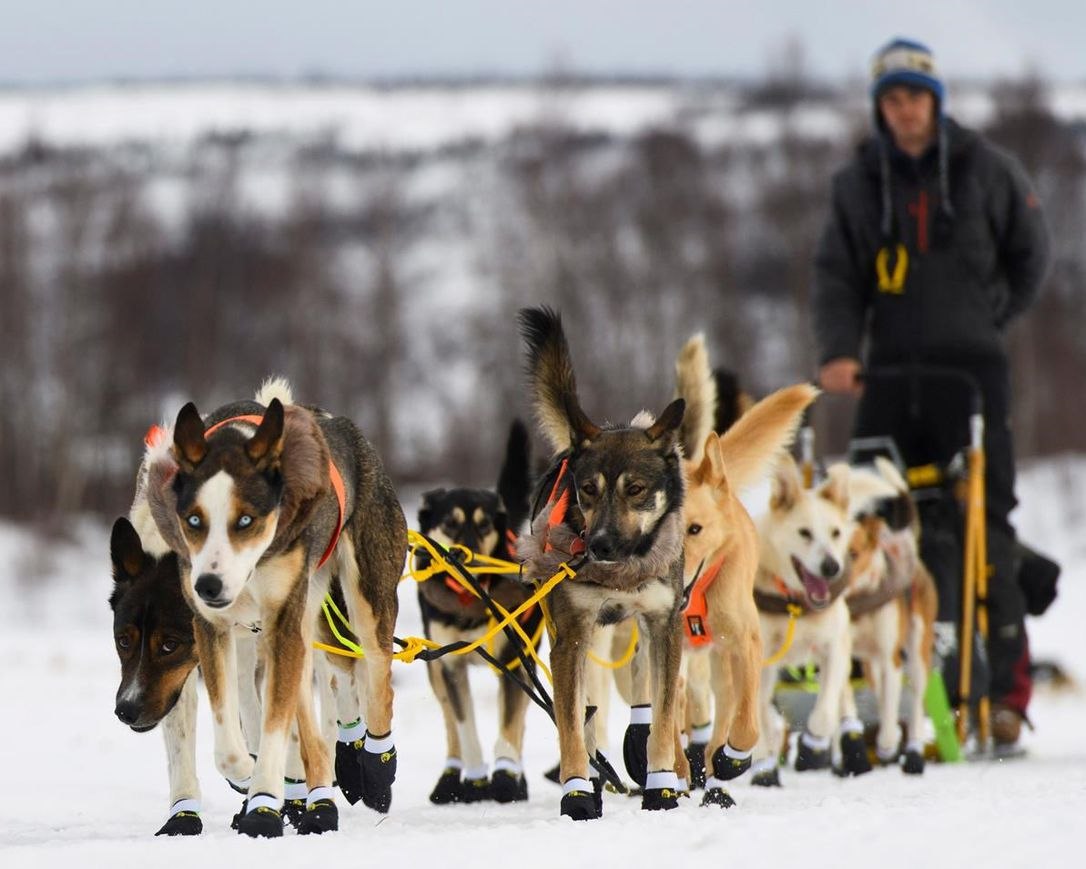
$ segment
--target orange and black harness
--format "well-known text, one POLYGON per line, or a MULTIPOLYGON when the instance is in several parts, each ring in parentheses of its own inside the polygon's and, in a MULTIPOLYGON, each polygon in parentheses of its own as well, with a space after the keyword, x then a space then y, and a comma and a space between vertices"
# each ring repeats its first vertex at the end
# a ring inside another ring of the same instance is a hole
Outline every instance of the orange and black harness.
POLYGON ((712 643, 712 633, 708 620, 708 606, 706 596, 707 591, 719 574, 726 558, 721 554, 706 570, 698 572, 685 593, 685 603, 683 613, 683 624, 686 640, 692 647, 699 648, 712 643))
MULTIPOLYGON (((543 509, 549 506, 551 510, 543 536, 543 552, 550 552, 558 549, 550 540, 550 532, 558 526, 564 524, 568 513, 574 480, 569 470, 569 458, 562 459, 557 471, 555 480, 543 509)), ((568 554, 574 557, 584 556, 587 549, 583 532, 574 538, 569 547, 568 554)))

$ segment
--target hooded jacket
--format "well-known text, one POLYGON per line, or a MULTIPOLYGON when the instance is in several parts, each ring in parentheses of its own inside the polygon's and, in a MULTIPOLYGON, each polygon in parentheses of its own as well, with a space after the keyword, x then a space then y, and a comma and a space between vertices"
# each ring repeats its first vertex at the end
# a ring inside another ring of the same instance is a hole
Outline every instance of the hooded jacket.
POLYGON ((1048 266, 1048 236, 1038 199, 1017 159, 946 117, 942 143, 917 160, 897 150, 881 135, 861 143, 855 157, 833 178, 832 209, 817 251, 813 312, 820 364, 839 357, 861 358, 863 335, 870 319, 867 364, 952 361, 1003 356, 1003 327, 1032 303, 1048 266), (883 248, 881 287, 877 263, 883 248), (907 262, 899 261, 902 247, 907 262))

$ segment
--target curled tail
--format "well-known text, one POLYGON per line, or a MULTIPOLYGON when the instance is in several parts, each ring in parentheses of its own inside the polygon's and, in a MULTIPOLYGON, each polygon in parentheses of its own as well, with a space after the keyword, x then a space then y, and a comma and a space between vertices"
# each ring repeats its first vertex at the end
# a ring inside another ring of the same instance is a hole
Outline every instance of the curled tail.
POLYGON ((570 352, 559 314, 549 307, 542 306, 537 308, 524 308, 518 314, 519 330, 527 348, 526 371, 529 378, 533 408, 542 431, 556 453, 570 448, 574 438, 594 438, 601 430, 590 422, 580 407, 570 352))
POLYGON ((701 333, 691 337, 682 348, 676 361, 676 396, 685 400, 685 410, 679 432, 679 440, 682 446, 684 456, 691 461, 699 461, 708 435, 713 429, 717 403, 717 383, 710 368, 704 337, 701 333))
POLYGON ((266 407, 270 404, 273 398, 278 398, 284 406, 293 404, 292 388, 286 378, 279 376, 270 376, 263 381, 255 396, 255 400, 266 407))
POLYGON ((819 394, 819 390, 810 384, 798 384, 778 390, 755 404, 734 423, 720 438, 720 448, 729 483, 737 493, 763 477, 793 440, 802 418, 803 411, 819 394))

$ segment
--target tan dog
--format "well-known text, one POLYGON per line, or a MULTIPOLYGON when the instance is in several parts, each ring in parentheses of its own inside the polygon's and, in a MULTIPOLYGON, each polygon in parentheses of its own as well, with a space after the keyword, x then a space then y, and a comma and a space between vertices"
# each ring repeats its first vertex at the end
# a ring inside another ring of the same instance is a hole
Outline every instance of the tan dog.
MULTIPOLYGON (((683 616, 687 640, 689 720, 709 721, 709 686, 715 699, 715 715, 703 762, 709 773, 702 805, 735 805, 724 786, 747 770, 758 738, 758 690, 762 666, 762 638, 753 591, 759 560, 756 527, 737 494, 764 477, 794 437, 805 408, 818 396, 818 389, 802 383, 777 391, 748 409, 722 436, 711 430, 704 439, 703 457, 685 463, 688 489, 684 510, 686 529, 684 546, 688 603, 683 616)), ((684 349, 677 364, 680 392, 684 397, 700 383, 705 390, 712 381, 702 339, 697 335, 684 349)), ((707 402, 688 401, 688 419, 692 428, 697 426, 697 409, 707 402)))
MULTIPOLYGON (((907 673, 911 690, 905 750, 900 762, 906 774, 922 774, 924 767, 923 747, 924 695, 932 662, 935 618, 939 604, 934 580, 919 558, 919 520, 906 483, 891 462, 881 457, 875 460, 878 474, 896 489, 894 530, 882 516, 870 514, 861 517, 850 544, 851 577, 845 598, 851 617, 852 655, 864 661, 866 674, 877 699, 879 722, 876 753, 884 766, 898 761, 900 738, 898 720, 903 670, 907 673)), ((843 714, 855 718, 855 702, 850 685, 846 685, 843 714)), ((862 487, 865 471, 853 470, 853 481, 862 487)))

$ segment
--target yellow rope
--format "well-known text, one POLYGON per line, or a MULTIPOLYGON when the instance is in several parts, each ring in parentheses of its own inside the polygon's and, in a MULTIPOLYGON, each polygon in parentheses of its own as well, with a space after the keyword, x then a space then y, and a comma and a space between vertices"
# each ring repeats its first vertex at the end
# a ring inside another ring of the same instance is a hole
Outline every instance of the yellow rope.
MULTIPOLYGON (((563 580, 575 576, 575 571, 563 561, 558 572, 537 588, 536 592, 510 613, 495 601, 494 605, 503 616, 501 620, 493 619, 484 634, 467 645, 448 654, 457 655, 471 653, 484 644, 490 644, 493 638, 508 626, 513 628, 525 644, 525 649, 553 684, 550 671, 538 656, 536 649, 542 634, 542 624, 535 637, 530 639, 517 619, 542 600, 563 580)), ((314 648, 349 657, 365 657, 361 647, 344 636, 334 623, 337 617, 348 630, 351 625, 328 594, 322 604, 322 609, 334 636, 345 647, 341 649, 319 642, 313 642, 314 648)), ((408 530, 408 538, 413 550, 422 547, 431 555, 433 562, 430 569, 417 572, 424 575, 416 581, 423 581, 438 573, 447 573, 456 577, 456 569, 449 564, 441 553, 416 531, 408 530)), ((422 637, 406 637, 406 647, 392 655, 393 659, 411 663, 425 649, 441 648, 440 644, 422 637)), ((465 550, 472 559, 491 563, 483 566, 496 573, 499 567, 504 572, 521 572, 518 565, 465 550)), ((471 593, 478 595, 470 586, 460 583, 471 593)), ((415 572, 404 575, 415 577, 415 572)))
POLYGON ((623 655, 619 659, 611 661, 604 660, 600 658, 590 649, 588 652, 588 658, 598 665, 608 669, 618 669, 629 663, 634 655, 639 637, 637 625, 635 621, 632 626, 630 641, 626 650, 623 655))
POLYGON ((797 620, 804 610, 795 604, 787 604, 789 620, 786 629, 786 634, 782 645, 775 654, 763 661, 763 667, 769 667, 774 665, 784 658, 793 644, 797 620))

